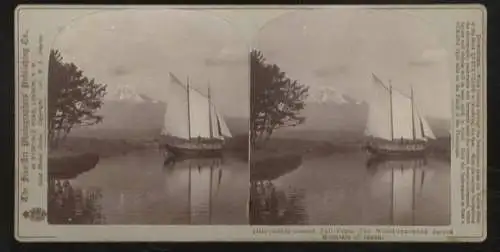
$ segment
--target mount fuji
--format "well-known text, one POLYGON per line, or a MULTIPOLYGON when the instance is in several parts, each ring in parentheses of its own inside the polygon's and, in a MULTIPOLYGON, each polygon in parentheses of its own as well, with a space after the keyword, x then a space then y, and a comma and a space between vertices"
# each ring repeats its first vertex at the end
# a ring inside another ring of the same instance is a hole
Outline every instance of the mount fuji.
POLYGON ((368 105, 365 101, 360 101, 340 92, 333 87, 328 86, 311 89, 309 91, 309 95, 305 102, 305 108, 299 114, 306 118, 304 123, 295 127, 284 128, 276 131, 275 135, 279 137, 305 138, 312 140, 318 140, 326 138, 325 133, 332 134, 345 134, 362 135, 365 127, 368 110, 368 105))
POLYGON ((333 87, 329 86, 321 86, 323 87, 318 87, 314 89, 310 89, 309 92, 308 102, 317 103, 335 103, 339 105, 346 104, 355 104, 359 105, 365 102, 363 101, 359 101, 351 97, 340 92, 333 87))
POLYGON ((77 128, 70 134, 78 136, 86 136, 112 138, 115 137, 119 138, 140 137, 156 137, 159 133, 163 124, 163 120, 166 106, 164 102, 155 100, 143 94, 138 93, 134 88, 125 85, 118 88, 108 91, 103 100, 102 108, 95 114, 103 116, 103 121, 98 124, 86 127, 77 128))
POLYGON ((123 85, 111 91, 105 96, 105 100, 112 101, 121 101, 137 103, 146 102, 155 103, 159 103, 160 101, 155 100, 145 95, 138 93, 135 89, 128 85, 123 85))
MULTIPOLYGON (((103 121, 99 124, 86 127, 76 128, 70 133, 74 136, 108 138, 155 138, 160 134, 163 122, 167 104, 166 102, 156 100, 146 95, 140 93, 130 86, 122 86, 108 92, 104 98, 103 104, 100 110, 95 114, 103 116, 103 121)), ((228 126, 233 134, 248 134, 248 119, 244 118, 230 117, 225 117, 228 126)))

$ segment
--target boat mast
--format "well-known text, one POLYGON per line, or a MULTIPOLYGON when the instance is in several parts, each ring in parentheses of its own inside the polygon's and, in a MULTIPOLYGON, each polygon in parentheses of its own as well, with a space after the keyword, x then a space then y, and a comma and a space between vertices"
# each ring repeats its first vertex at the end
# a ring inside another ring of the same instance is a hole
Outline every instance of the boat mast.
POLYGON ((413 121, 415 121, 414 116, 414 103, 413 92, 413 88, 411 85, 411 101, 412 117, 412 131, 413 141, 416 141, 415 122, 413 121))
POLYGON ((189 77, 187 77, 187 106, 188 122, 188 130, 189 140, 191 140, 191 132, 190 115, 190 100, 189 91, 190 93, 189 77))
POLYGON ((390 102, 390 118, 391 122, 390 126, 391 130, 391 140, 394 140, 394 136, 393 123, 393 109, 392 92, 392 87, 391 80, 389 80, 389 86, 390 102))
POLYGON ((208 107, 209 113, 209 125, 210 137, 211 139, 213 138, 213 134, 212 117, 212 107, 211 96, 210 81, 208 84, 208 99, 209 103, 208 107))

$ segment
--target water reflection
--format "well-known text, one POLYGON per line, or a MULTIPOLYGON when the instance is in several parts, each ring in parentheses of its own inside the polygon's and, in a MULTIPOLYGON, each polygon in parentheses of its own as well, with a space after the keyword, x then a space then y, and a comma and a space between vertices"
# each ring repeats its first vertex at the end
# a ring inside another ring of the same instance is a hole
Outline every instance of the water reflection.
POLYGON ((105 219, 101 211, 102 210, 101 206, 102 192, 97 188, 90 188, 84 189, 73 186, 71 181, 63 178, 51 177, 49 178, 48 195, 48 222, 51 224, 101 224, 105 223, 105 219))
MULTIPOLYGON (((389 224, 394 225, 417 225, 416 212, 419 200, 422 196, 423 189, 426 181, 427 166, 428 160, 424 155, 420 157, 404 158, 388 158, 372 157, 367 162, 367 168, 372 177, 371 182, 371 187, 381 187, 380 182, 390 178, 390 182, 387 186, 389 191, 387 199, 389 203, 389 224)), ((370 193, 376 189, 371 188, 370 193)))
POLYGON ((249 175, 248 164, 229 154, 222 156, 202 159, 176 160, 165 160, 163 156, 153 149, 145 149, 124 155, 100 159, 95 168, 70 176, 56 177, 52 176, 49 188, 49 208, 48 213, 52 223, 78 224, 83 223, 100 223, 124 225, 184 225, 188 224, 203 225, 241 225, 248 224, 248 205, 249 191, 248 187, 249 175), (88 210, 73 210, 80 207, 88 210), (78 212, 84 212, 84 217, 78 212))
POLYGON ((295 224, 305 224, 307 221, 307 215, 303 205, 305 194, 304 190, 292 190, 285 192, 277 189, 273 182, 276 179, 299 168, 302 163, 302 157, 298 156, 286 156, 284 157, 274 158, 252 163, 251 172, 250 213, 250 223, 256 225, 263 225, 272 223, 276 225, 295 224))
POLYGON ((184 204, 179 204, 179 209, 187 217, 183 224, 207 225, 212 224, 214 203, 213 197, 217 197, 219 192, 221 183, 223 176, 223 170, 221 166, 223 159, 222 157, 213 157, 209 158, 183 159, 170 158, 165 161, 164 166, 166 175, 165 188, 166 195, 179 196, 184 194, 185 200, 184 204), (184 193, 179 195, 179 191, 184 193))
POLYGON ((449 175, 450 163, 422 156, 402 159, 369 157, 362 153, 348 153, 346 154, 336 154, 322 158, 276 160, 257 163, 252 165, 250 220, 253 225, 283 225, 287 224, 334 225, 446 225, 450 223, 449 188, 449 175))

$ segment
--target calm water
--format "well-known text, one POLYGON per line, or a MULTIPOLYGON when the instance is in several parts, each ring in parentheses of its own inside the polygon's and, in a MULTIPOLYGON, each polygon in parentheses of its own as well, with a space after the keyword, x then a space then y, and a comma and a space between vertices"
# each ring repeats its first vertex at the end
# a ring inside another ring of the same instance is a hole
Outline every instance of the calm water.
POLYGON ((334 224, 341 225, 446 225, 450 223, 450 162, 429 158, 417 158, 406 160, 370 160, 365 153, 351 153, 349 154, 337 154, 320 158, 296 158, 292 161, 277 161, 257 165, 256 171, 252 171, 250 216, 252 224, 272 225, 299 224, 324 225, 334 224), (268 172, 272 169, 276 172, 268 172), (276 168, 279 162, 280 167, 276 168))
POLYGON ((248 224, 249 172, 247 163, 240 159, 229 156, 223 158, 176 161, 176 163, 164 164, 164 160, 158 150, 145 150, 117 157, 101 159, 95 168, 79 175, 75 179, 67 180, 52 178, 51 192, 48 196, 53 198, 49 207, 49 220, 53 223, 104 224, 225 224, 248 224))
POLYGON ((250 177, 247 163, 241 159, 229 156, 219 159, 180 160, 175 163, 164 164, 164 160, 157 150, 144 150, 123 156, 101 159, 95 168, 72 179, 52 178, 49 195, 49 223, 98 224, 198 224, 244 225, 249 223, 271 225, 301 224, 326 225, 447 225, 450 221, 450 163, 445 161, 429 158, 398 160, 371 160, 363 153, 336 154, 318 158, 289 157, 256 164, 250 177), (250 211, 247 203, 251 197, 250 211))

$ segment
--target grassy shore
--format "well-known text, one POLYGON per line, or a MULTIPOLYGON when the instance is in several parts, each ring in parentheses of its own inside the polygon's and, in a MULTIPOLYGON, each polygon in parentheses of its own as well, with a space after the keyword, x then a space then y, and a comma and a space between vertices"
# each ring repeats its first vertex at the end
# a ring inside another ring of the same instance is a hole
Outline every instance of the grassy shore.
POLYGON ((357 142, 348 142, 344 141, 337 144, 332 141, 320 141, 296 139, 273 138, 261 146, 253 149, 252 156, 252 160, 258 161, 281 156, 298 155, 307 158, 329 155, 333 153, 341 153, 359 151, 363 143, 357 142))
POLYGON ((57 178, 64 178, 69 179, 76 176, 81 173, 90 170, 96 166, 100 159, 113 156, 123 155, 129 152, 146 148, 151 146, 155 143, 151 141, 127 140, 80 137, 68 137, 67 139, 59 144, 58 148, 49 150, 48 159, 48 171, 50 176, 57 178))
POLYGON ((451 141, 450 137, 440 137, 438 138, 430 141, 429 144, 428 149, 429 155, 440 159, 447 160, 449 161, 451 158, 451 141))
MULTIPOLYGON (((260 147, 253 149, 252 156, 252 160, 257 162, 271 158, 274 158, 284 156, 293 156, 297 155, 307 159, 307 158, 324 156, 336 153, 356 152, 361 150, 366 140, 361 138, 352 140, 342 139, 335 139, 326 141, 294 139, 288 138, 273 138, 260 147)), ((449 138, 437 138, 439 139, 429 141, 429 155, 437 158, 450 160, 450 142, 449 138)))
POLYGON ((50 152, 50 156, 54 157, 65 156, 74 153, 92 153, 96 154, 101 158, 126 154, 129 152, 154 146, 155 142, 152 140, 138 140, 134 139, 130 140, 120 139, 107 139, 87 137, 69 137, 60 144, 58 148, 50 152))
MULTIPOLYGON (((49 153, 49 157, 54 158, 59 158, 69 156, 80 153, 92 153, 97 155, 101 158, 123 155, 135 151, 150 148, 156 148, 158 145, 158 139, 149 138, 139 139, 140 138, 122 139, 87 137, 68 137, 65 141, 61 142, 58 148, 50 151, 49 153)), ((231 152, 246 153, 248 152, 248 135, 240 135, 232 138, 227 144, 226 149, 231 152)))

